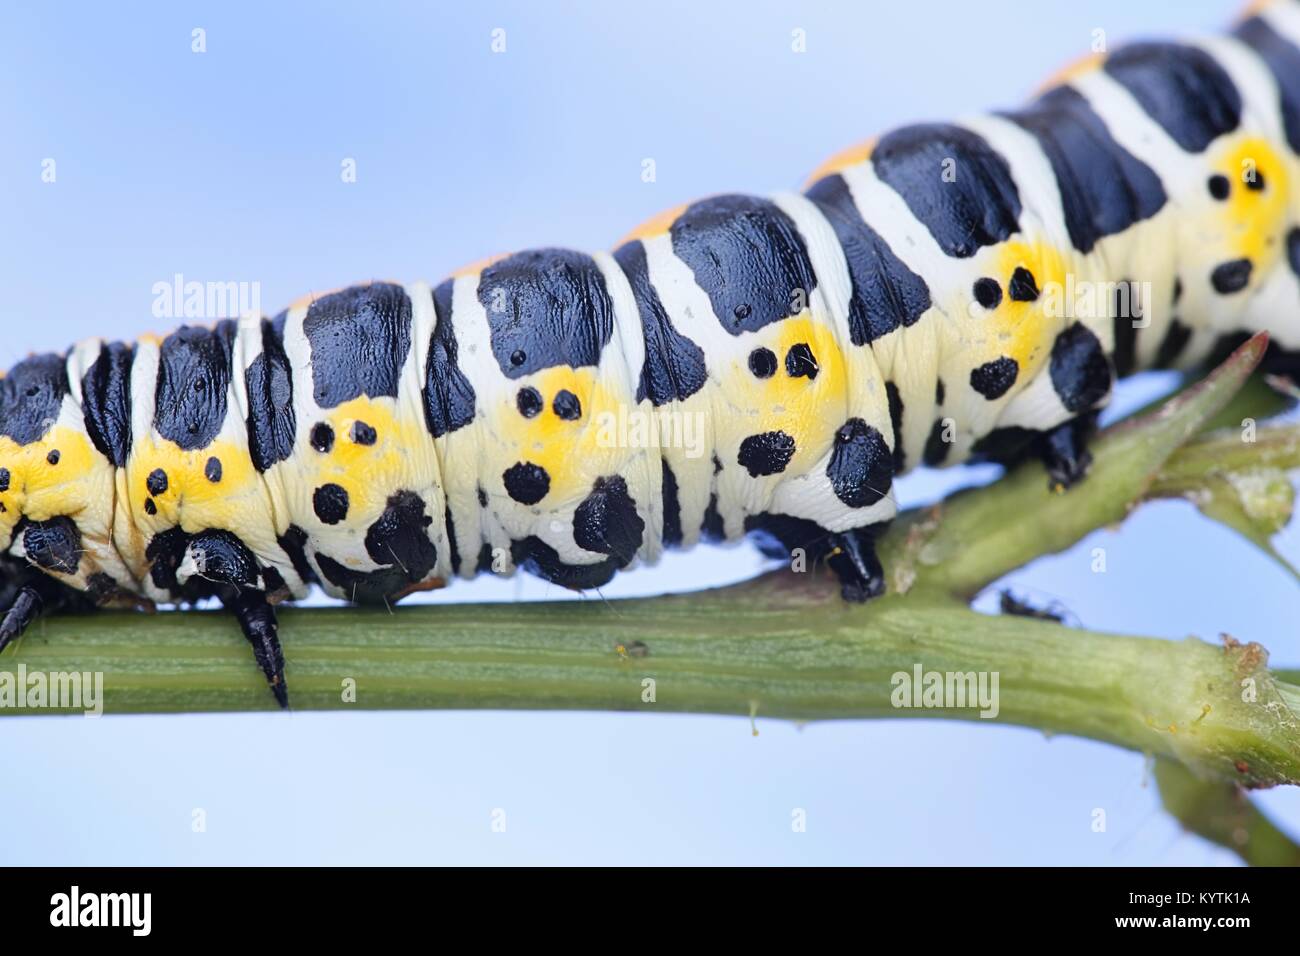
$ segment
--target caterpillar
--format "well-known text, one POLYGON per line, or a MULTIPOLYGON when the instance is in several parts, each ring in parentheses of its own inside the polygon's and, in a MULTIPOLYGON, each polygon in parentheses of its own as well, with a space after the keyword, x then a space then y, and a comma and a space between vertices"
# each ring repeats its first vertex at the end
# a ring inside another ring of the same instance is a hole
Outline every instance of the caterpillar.
POLYGON ((44 611, 218 599, 234 613, 279 704, 289 701, 274 606, 319 586, 339 600, 385 604, 478 572, 526 570, 570 589, 596 588, 635 563, 653 563, 665 549, 752 534, 779 553, 801 548, 836 574, 844 599, 862 601, 886 589, 873 541, 895 514, 892 480, 912 467, 1037 454, 1061 489, 1085 476, 1088 436, 1118 377, 1149 367, 1193 368, 1244 335, 1269 330, 1273 368, 1294 375, 1300 353, 1300 3, 1277 0, 1254 9, 1227 35, 1192 41, 1134 43, 1072 65, 1022 108, 897 129, 830 159, 799 193, 713 196, 666 212, 635 230, 609 254, 543 248, 495 258, 461 270, 439 284, 371 282, 301 300, 272 318, 252 314, 126 343, 96 339, 20 362, 0 380, 1 650, 44 611))

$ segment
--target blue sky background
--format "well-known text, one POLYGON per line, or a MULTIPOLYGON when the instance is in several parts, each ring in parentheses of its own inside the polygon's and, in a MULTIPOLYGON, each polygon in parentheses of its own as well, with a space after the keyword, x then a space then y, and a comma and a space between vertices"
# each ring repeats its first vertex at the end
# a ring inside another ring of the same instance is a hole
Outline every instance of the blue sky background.
MULTIPOLYGON (((655 3, 367 3, 7 4, 0 8, 0 276, 5 294, 0 364, 92 334, 130 336, 164 326, 150 315, 155 281, 257 281, 269 312, 303 293, 372 278, 431 279, 487 254, 542 244, 604 249, 648 215, 703 194, 793 188, 829 153, 898 123, 1015 104, 1056 68, 1087 51, 1096 27, 1111 39, 1216 29, 1237 12, 1229 2, 1043 4, 1026 2, 655 3), (506 53, 490 52, 491 30, 506 29, 506 53), (207 53, 191 53, 193 28, 206 29, 207 53), (357 183, 340 181, 343 159, 356 159, 357 183), (791 53, 793 29, 806 30, 807 53, 791 53), (641 181, 642 159, 655 159, 657 182, 641 181), (44 159, 56 160, 57 182, 41 183, 44 159)), ((26 719, 0 721, 0 775, 8 784, 0 828, 0 863, 934 863, 1227 864, 1235 858, 1181 832, 1162 812, 1142 757, 1106 746, 1015 729, 924 721, 838 722, 799 728, 787 723, 714 717, 442 712, 26 719), (1108 832, 1091 832, 1091 811, 1107 810, 1108 832), (807 832, 791 832, 792 809, 807 810, 807 832), (193 808, 206 810, 207 832, 191 832, 193 808), (493 809, 506 810, 507 832, 491 832, 493 809)), ((1227 532, 1173 503, 1146 507, 1125 524, 1011 576, 1019 593, 1064 603, 1089 627, 1177 638, 1226 632, 1267 645, 1279 663, 1300 663, 1294 582, 1227 532), (1109 574, 1088 573, 1089 550, 1107 547, 1109 574)), ((750 547, 699 550, 617 579, 606 595, 646 594, 746 578, 762 564, 750 547)), ((563 597, 540 581, 459 584, 438 601, 563 597)), ((986 471, 912 474, 898 488, 903 505, 923 502, 986 471)), ((1263 793, 1259 801, 1294 833, 1300 833, 1300 791, 1263 793)), ((1151 375, 1124 387, 1122 402, 1133 407, 1171 382, 1151 375)), ((1277 544, 1300 560, 1300 532, 1289 528, 1277 544)))

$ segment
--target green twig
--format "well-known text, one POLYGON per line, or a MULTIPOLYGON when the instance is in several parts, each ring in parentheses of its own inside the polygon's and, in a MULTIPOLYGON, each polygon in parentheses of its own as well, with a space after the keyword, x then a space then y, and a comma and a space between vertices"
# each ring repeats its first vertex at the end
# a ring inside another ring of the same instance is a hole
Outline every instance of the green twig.
MULTIPOLYGON (((927 716, 1008 723, 1097 739, 1175 760, 1206 777, 1251 787, 1300 782, 1300 687, 1269 672, 1263 647, 1163 641, 1071 630, 1049 622, 975 614, 963 599, 1032 558, 1066 548, 1096 528, 1116 522, 1147 496, 1185 493, 1231 466, 1300 467, 1297 434, 1270 431, 1243 447, 1221 445, 1224 435, 1189 440, 1236 394, 1263 352, 1255 340, 1207 379, 1147 416, 1112 429, 1099 440, 1089 480, 1062 496, 1049 492, 1041 467, 1029 465, 986 488, 960 493, 936 507, 902 516, 881 545, 891 576, 891 593, 862 607, 842 603, 825 568, 775 574, 728 588, 640 600, 410 607, 392 613, 343 608, 281 612, 291 698, 296 708, 550 708, 704 712, 806 719, 927 716), (919 666, 923 688, 928 674, 970 674, 996 700, 902 700, 919 666)), ((50 620, 34 629, 4 661, 33 670, 103 672, 105 710, 109 713, 264 709, 274 705, 234 626, 223 614, 118 614, 50 620)))

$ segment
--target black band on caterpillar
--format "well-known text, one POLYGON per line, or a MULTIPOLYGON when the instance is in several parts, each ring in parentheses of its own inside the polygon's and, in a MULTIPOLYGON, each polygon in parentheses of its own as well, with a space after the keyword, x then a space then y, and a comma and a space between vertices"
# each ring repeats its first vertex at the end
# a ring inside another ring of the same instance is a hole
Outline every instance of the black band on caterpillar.
POLYGON ((610 255, 540 248, 466 269, 437 286, 373 282, 303 301, 270 320, 255 315, 128 344, 93 341, 20 363, 0 383, 0 527, 7 615, 0 623, 1 645, 41 611, 70 601, 125 604, 218 597, 235 612, 279 701, 288 699, 272 604, 319 584, 340 599, 386 604, 454 577, 524 568, 565 587, 594 588, 637 561, 654 561, 665 548, 753 533, 781 552, 797 547, 838 575, 845 598, 863 601, 885 587, 871 542, 894 514, 893 478, 911 466, 1039 453, 1054 485, 1080 481, 1088 465, 1087 438, 1117 376, 1148 367, 1188 368, 1262 327, 1274 334, 1274 368, 1300 368, 1300 305, 1300 9, 1272 2, 1241 23, 1230 38, 1132 45, 1071 69, 1024 108, 960 121, 904 127, 828 162, 801 195, 717 196, 676 209, 638 229, 610 255))

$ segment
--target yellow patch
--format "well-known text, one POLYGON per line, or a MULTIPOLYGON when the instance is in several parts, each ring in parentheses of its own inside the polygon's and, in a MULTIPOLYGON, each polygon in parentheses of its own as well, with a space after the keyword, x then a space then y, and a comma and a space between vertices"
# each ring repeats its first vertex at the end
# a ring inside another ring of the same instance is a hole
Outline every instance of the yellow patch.
POLYGON ((1228 148, 1214 168, 1228 179, 1231 185, 1227 201, 1214 203, 1216 207, 1222 207, 1233 257, 1250 259, 1257 274, 1268 269, 1276 262, 1281 252, 1279 238, 1285 221, 1289 194, 1289 175, 1287 167, 1266 139, 1254 137, 1242 139, 1228 148), (1262 182, 1264 189, 1250 188, 1262 182))
MULTIPOLYGON (((549 491, 541 504, 550 507, 582 497, 589 491, 592 472, 605 472, 611 456, 620 457, 625 447, 617 430, 621 406, 625 406, 623 416, 635 428, 640 416, 638 409, 601 383, 594 368, 575 369, 561 366, 543 370, 513 382, 514 389, 504 394, 497 419, 507 460, 497 472, 518 462, 530 462, 544 469, 550 479, 549 491), (563 419, 553 411, 555 396, 562 390, 570 391, 580 401, 581 415, 575 420, 563 419), (525 418, 517 409, 518 390, 534 387, 542 397, 542 410, 532 418, 525 418)), ((647 415, 644 425, 648 428, 652 423, 647 415)))
POLYGON ((875 137, 837 152, 817 167, 808 178, 805 184, 805 189, 821 179, 840 172, 847 168, 865 161, 871 154, 877 141, 875 137))
POLYGON ((806 312, 761 329, 749 342, 749 351, 732 362, 727 371, 728 385, 719 401, 732 404, 729 414, 720 414, 714 429, 737 441, 756 433, 780 430, 795 439, 795 453, 782 475, 786 477, 802 473, 824 455, 838 427, 844 423, 848 407, 847 377, 843 355, 833 331, 806 312), (816 378, 789 376, 785 358, 793 346, 807 345, 817 365, 816 378), (776 356, 776 371, 771 377, 758 379, 749 368, 748 356, 756 348, 769 348, 776 356))
POLYGON ((10 476, 8 489, 0 494, 0 526, 9 536, 20 518, 25 516, 34 521, 45 521, 64 514, 75 518, 86 506, 106 494, 107 490, 99 487, 108 464, 96 451, 83 433, 56 423, 42 439, 21 446, 6 436, 0 438, 0 467, 8 469, 10 476), (53 451, 58 451, 58 464, 51 464, 48 459, 53 451))
POLYGON ((989 360, 1002 356, 1013 358, 1019 366, 1018 383, 1028 383, 1041 367, 1062 324, 1066 264, 1059 250, 1047 243, 1012 240, 999 245, 994 251, 995 272, 991 277, 997 280, 1003 291, 1001 302, 982 322, 991 331, 989 360), (1035 301, 1016 301, 1011 298, 1012 278, 1017 268, 1025 268, 1033 276, 1039 295, 1035 301))
POLYGON ((402 487, 422 489, 434 482, 431 463, 419 453, 428 450, 428 439, 423 416, 397 416, 395 399, 360 396, 325 412, 311 424, 327 423, 335 434, 330 452, 321 453, 305 442, 293 461, 297 467, 295 481, 309 508, 313 491, 324 484, 337 484, 348 493, 349 505, 346 519, 338 527, 366 527, 383 512, 390 494, 402 487), (352 439, 353 425, 359 421, 375 430, 376 440, 372 446, 359 443, 352 439))
POLYGON ((261 526, 268 518, 264 487, 245 446, 218 439, 202 449, 187 451, 168 440, 152 436, 134 446, 126 467, 128 507, 133 523, 153 534, 176 525, 191 534, 207 529, 223 529, 239 534, 244 529, 261 526), (147 485, 149 477, 157 469, 166 474, 166 488, 161 494, 151 495, 147 485), (221 481, 211 482, 205 474, 211 458, 217 458, 221 467, 221 481), (156 513, 151 516, 146 509, 146 502, 152 500, 156 513))

